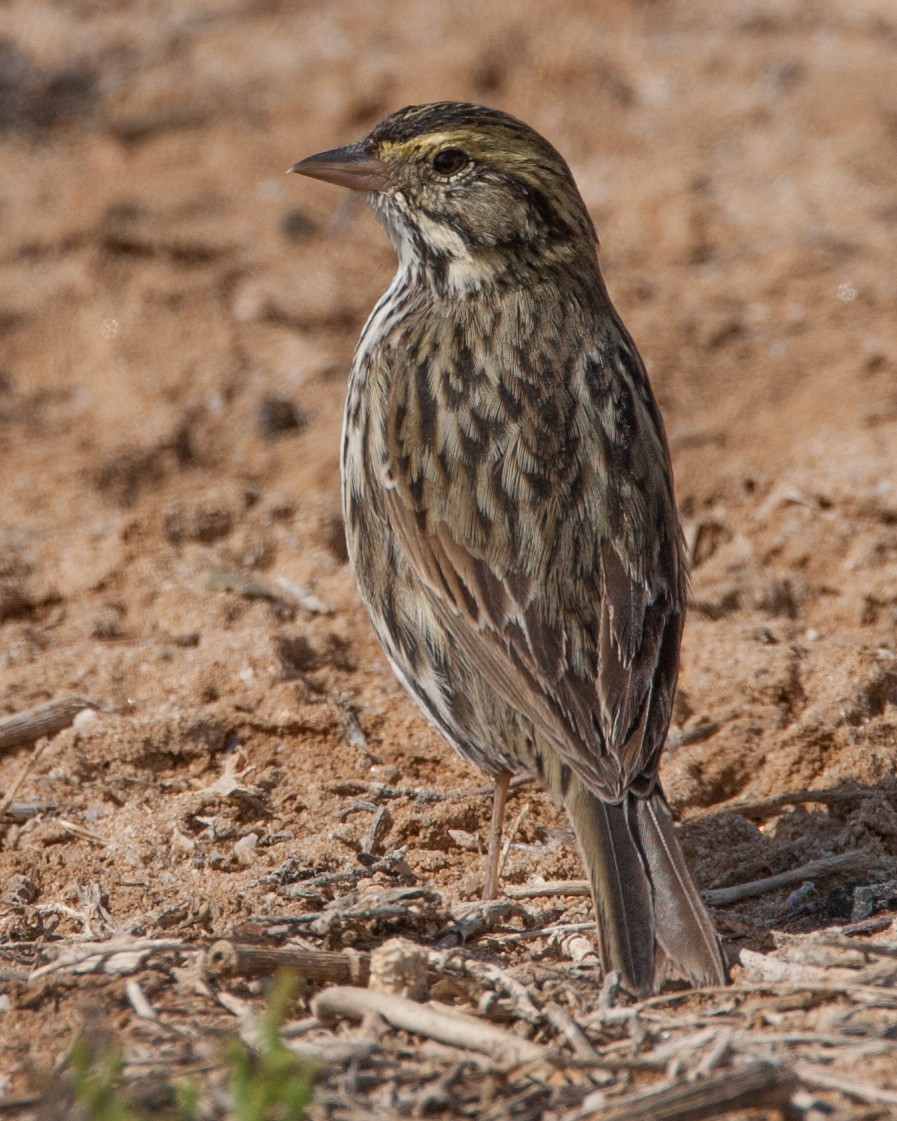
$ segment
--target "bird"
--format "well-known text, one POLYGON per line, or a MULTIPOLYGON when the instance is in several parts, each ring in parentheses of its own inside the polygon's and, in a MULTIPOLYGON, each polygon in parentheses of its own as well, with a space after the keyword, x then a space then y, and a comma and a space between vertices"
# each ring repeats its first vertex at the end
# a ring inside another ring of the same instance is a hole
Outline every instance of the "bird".
POLYGON ((396 250, 398 270, 361 331, 348 379, 341 449, 342 505, 349 556, 360 594, 389 663, 408 693, 454 749, 495 781, 484 896, 495 895, 503 809, 512 774, 532 774, 569 816, 591 884, 603 970, 636 997, 656 991, 671 973, 697 984, 725 985, 728 971, 722 947, 678 843, 657 770, 672 714, 689 580, 664 424, 641 357, 611 301, 599 267, 596 229, 566 161, 551 143, 528 125, 499 109, 455 101, 408 106, 388 116, 362 140, 301 159, 288 170, 363 193, 396 250))

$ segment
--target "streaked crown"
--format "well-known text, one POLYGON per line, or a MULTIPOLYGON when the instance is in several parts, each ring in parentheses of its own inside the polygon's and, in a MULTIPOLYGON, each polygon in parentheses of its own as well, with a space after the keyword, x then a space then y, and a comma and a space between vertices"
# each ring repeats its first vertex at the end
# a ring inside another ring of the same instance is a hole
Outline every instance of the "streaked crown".
POLYGON ((594 258, 596 239, 595 230, 566 162, 549 142, 521 121, 501 111, 460 101, 406 107, 386 118, 363 141, 301 161, 292 170, 370 192, 373 208, 390 232, 402 260, 424 265, 427 272, 444 276, 456 264, 455 274, 474 284, 478 276, 485 282, 490 274, 540 259, 565 258, 585 253, 594 258))

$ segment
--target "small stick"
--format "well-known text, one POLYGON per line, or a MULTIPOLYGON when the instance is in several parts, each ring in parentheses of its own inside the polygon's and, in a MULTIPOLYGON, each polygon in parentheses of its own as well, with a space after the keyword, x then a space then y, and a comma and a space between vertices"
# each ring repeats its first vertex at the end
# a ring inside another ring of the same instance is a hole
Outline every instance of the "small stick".
MULTIPOLYGON (((528 930, 499 931, 494 937, 508 942, 547 938, 565 943, 570 939, 589 931, 594 932, 595 928, 595 920, 584 922, 559 923, 528 930)), ((598 954, 593 944, 590 952, 593 956, 598 954)), ((580 960, 574 955, 570 955, 574 961, 580 960)))
POLYGON ((290 606, 284 594, 275 590, 268 584, 263 581, 235 571, 213 570, 208 574, 207 585, 208 590, 223 590, 237 593, 248 599, 262 599, 290 606))
POLYGON ((378 873, 391 873, 395 871, 395 866, 400 863, 407 849, 406 845, 373 861, 329 873, 325 873, 310 879, 285 887, 281 893, 286 897, 302 897, 308 890, 340 883, 354 883, 361 879, 371 877, 378 873))
POLYGON ((732 1046, 733 1032, 731 1028, 724 1028, 718 1032, 716 1040, 705 1056, 694 1069, 694 1076, 699 1077, 708 1077, 711 1073, 722 1061, 730 1051, 732 1046))
POLYGON ((597 1066, 601 1066, 601 1060, 588 1038, 570 1014, 564 1008, 554 1003, 550 1002, 545 1005, 543 1012, 552 1025, 569 1043, 578 1059, 597 1066))
POLYGON ((707 721, 692 728, 668 734, 666 746, 666 751, 668 755, 673 753, 683 747, 702 742, 712 736, 721 726, 720 721, 707 721))
POLYGON ((39 1105, 47 1099, 45 1093, 28 1095, 13 1098, 5 1098, 0 1101, 0 1113, 5 1114, 12 1114, 17 1113, 21 1110, 30 1108, 39 1105))
MULTIPOLYGON (((544 1018, 542 1009, 538 1007, 527 987, 508 972, 491 963, 478 961, 473 958, 462 958, 458 965, 462 976, 474 978, 484 987, 503 990, 513 1001, 515 1015, 520 1019, 535 1025, 541 1024, 544 1018)), ((445 956, 436 954, 437 961, 445 956)), ((451 971, 445 971, 445 975, 451 975, 451 971)))
POLYGON ((37 745, 31 754, 22 766, 6 792, 0 800, 0 821, 4 817, 15 796, 47 747, 49 740, 47 739, 37 745))
POLYGON ((550 1057, 547 1048, 475 1018, 435 1004, 422 1005, 406 998, 380 991, 346 986, 328 988, 312 1001, 312 1013, 323 1023, 332 1023, 342 1017, 357 1021, 373 1014, 381 1017, 394 1028, 430 1038, 457 1048, 490 1055, 496 1063, 513 1065, 550 1057))
MULTIPOLYGON (((897 945, 864 941, 856 941, 843 937, 820 938, 818 944, 824 946, 847 950, 857 954, 883 957, 892 959, 897 958, 897 945)), ((889 925, 893 922, 893 916, 888 915, 889 925)))
POLYGON ((305 978, 329 983, 367 985, 370 968, 370 955, 366 953, 344 953, 301 949, 289 947, 271 947, 265 948, 219 940, 211 945, 206 954, 205 963, 207 971, 215 977, 237 975, 246 977, 255 976, 270 976, 282 969, 288 969, 305 978))
POLYGON ((897 1105, 897 1092, 877 1088, 870 1083, 858 1081, 810 1063, 799 1061, 794 1066, 794 1071, 799 1080, 809 1085, 825 1089, 835 1090, 861 1101, 877 1104, 897 1105))
MULTIPOLYGON (((324 783, 324 790, 341 796, 364 795, 373 798, 394 799, 405 798, 424 804, 436 802, 456 802, 478 797, 492 796, 494 789, 494 785, 454 791, 440 791, 423 787, 414 788, 393 786, 384 783, 358 779, 347 779, 324 783)), ((508 785, 509 791, 515 791, 520 787, 534 781, 529 775, 519 775, 511 778, 508 785)))
POLYGON ((837 929, 845 937, 879 932, 888 928, 893 924, 893 916, 888 913, 883 915, 879 915, 847 924, 837 929))
MULTIPOLYGON (((812 861, 786 872, 729 887, 703 890, 701 894, 705 902, 713 906, 723 906, 818 876, 829 875, 838 872, 861 871, 877 859, 867 853, 856 851, 812 861)), ((591 894, 588 882, 584 880, 568 880, 506 888, 504 895, 513 899, 564 896, 587 896, 591 894)))
POLYGON ((739 963, 745 968, 758 975, 762 980, 800 984, 805 982, 816 983, 834 983, 843 982, 846 987, 855 982, 859 975, 857 969, 847 966, 829 966, 825 967, 792 961, 786 961, 772 955, 759 953, 743 947, 739 954, 739 963))
POLYGON ((366 796, 372 799, 380 798, 389 800, 406 798, 424 804, 436 802, 456 801, 471 795, 467 793, 444 792, 423 788, 404 788, 378 782, 356 779, 348 779, 324 783, 323 787, 327 792, 341 796, 366 796))
POLYGON ((698 1121, 703 1118, 717 1118, 731 1111, 763 1106, 778 1107, 790 1113, 790 1097, 796 1083, 793 1073, 767 1061, 756 1061, 719 1073, 695 1083, 680 1082, 657 1091, 646 1092, 593 1115, 601 1121, 698 1121))
POLYGON ((317 614, 332 615, 335 610, 322 601, 310 590, 284 576, 275 576, 272 581, 277 586, 300 607, 310 613, 317 614))
POLYGON ((813 878, 846 871, 858 872, 877 862, 876 858, 867 853, 855 851, 812 861, 783 873, 736 885, 730 887, 706 890, 701 893, 705 901, 712 906, 723 906, 813 878))
POLYGON ((55 699, 36 706, 23 712, 0 718, 0 751, 15 747, 28 745, 46 736, 51 736, 71 725, 78 714, 86 709, 98 707, 94 703, 80 696, 72 696, 55 699))
POLYGON ((110 842, 100 835, 76 823, 64 818, 57 818, 56 823, 59 827, 72 835, 92 842, 104 846, 108 846, 110 842))
POLYGON ((137 980, 130 979, 125 985, 125 991, 132 1008, 139 1017, 155 1023, 159 1022, 158 1014, 145 995, 137 980))
POLYGON ((0 819, 7 815, 15 796, 43 753, 51 737, 64 728, 70 726, 81 711, 96 707, 92 702, 80 697, 68 697, 49 702, 0 720, 0 750, 15 746, 38 744, 0 800, 0 819))
POLYGON ((53 961, 33 969, 28 976, 30 984, 47 975, 59 972, 112 972, 117 973, 134 972, 148 954, 163 952, 188 952, 197 949, 191 943, 176 939, 142 939, 134 940, 122 937, 103 942, 68 943, 60 947, 59 954, 53 961), (112 961, 116 958, 122 958, 118 964, 112 961))
POLYGON ((444 930, 438 944, 439 948, 446 948, 471 941, 495 930, 495 928, 523 910, 520 906, 506 899, 479 900, 459 905, 452 912, 449 926, 444 930))
POLYGON ((588 882, 584 880, 569 880, 567 881, 553 881, 542 884, 524 885, 505 889, 505 896, 515 899, 564 896, 590 896, 591 892, 588 882))
MULTIPOLYGON (((723 989, 707 986, 697 986, 693 988, 667 992, 640 1001, 624 1009, 612 1010, 627 1014, 642 1013, 648 1009, 694 997, 763 993, 778 995, 791 995, 799 993, 815 993, 836 998, 848 998, 871 1007, 888 1008, 897 1007, 897 994, 893 989, 862 984, 846 984, 842 981, 837 982, 791 981, 760 980, 756 982, 732 984, 723 989)), ((591 1022, 592 1016, 586 1018, 586 1023, 591 1022)))
POLYGON ((55 803, 49 802, 25 802, 7 801, 10 795, 8 791, 0 805, 0 814, 5 813, 6 817, 14 822, 22 822, 41 813, 56 809, 55 803))
POLYGON ((510 830, 506 841, 502 849, 497 871, 497 880, 500 880, 510 854, 510 851, 520 826, 530 808, 530 803, 526 802, 514 821, 510 830))
POLYGON ((371 822, 367 838, 364 845, 364 851, 375 855, 381 833, 388 828, 390 822, 389 811, 385 805, 381 805, 375 808, 371 822))
POLYGON ((721 803, 699 811, 689 816, 687 821, 694 821, 718 815, 722 813, 735 813, 751 819, 761 819, 774 815, 786 806, 814 803, 829 805, 870 796, 874 793, 858 787, 839 790, 805 790, 783 793, 755 800, 734 801, 721 803))
POLYGON ((718 1036, 718 1029, 713 1026, 705 1026, 699 1030, 685 1035, 678 1035, 639 1056, 639 1060, 644 1064, 650 1067, 663 1068, 672 1063, 680 1062, 686 1055, 690 1056, 697 1053, 700 1049, 709 1043, 715 1042, 718 1036))

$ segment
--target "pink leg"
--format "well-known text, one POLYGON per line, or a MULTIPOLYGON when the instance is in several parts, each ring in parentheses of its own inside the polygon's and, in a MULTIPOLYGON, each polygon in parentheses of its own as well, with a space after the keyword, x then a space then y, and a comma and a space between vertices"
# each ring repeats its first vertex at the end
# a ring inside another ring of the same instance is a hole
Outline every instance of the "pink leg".
POLYGON ((494 780, 493 805, 487 856, 486 874, 482 896, 484 900, 494 899, 498 892, 498 877, 504 813, 511 776, 510 772, 502 772, 494 780))

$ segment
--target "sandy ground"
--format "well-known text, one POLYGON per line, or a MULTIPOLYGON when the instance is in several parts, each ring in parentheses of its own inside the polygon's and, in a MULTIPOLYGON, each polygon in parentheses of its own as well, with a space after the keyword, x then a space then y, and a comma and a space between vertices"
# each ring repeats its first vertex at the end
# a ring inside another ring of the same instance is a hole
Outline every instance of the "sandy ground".
MULTIPOLYGON (((674 731, 685 743, 667 754, 662 774, 702 888, 722 887, 848 851, 865 853, 869 870, 813 882, 796 908, 787 889, 715 913, 732 947, 770 948, 774 931, 808 931, 856 917, 856 886, 893 880, 897 866, 897 189, 897 14, 890 0, 554 3, 283 2, 260 0, 165 3, 9 0, 0 16, 0 716, 70 693, 98 704, 31 758, 31 747, 0 754, 0 791, 31 765, 15 800, 33 807, 6 821, 0 843, 0 945, 9 977, 0 983, 0 1076, 8 1093, 23 1093, 58 1058, 96 1007, 127 1037, 128 1009, 120 980, 48 993, 11 978, 41 962, 58 939, 123 932, 202 939, 229 933, 253 915, 296 911, 270 875, 290 861, 293 877, 350 863, 367 844, 372 815, 345 795, 347 779, 471 793, 453 801, 394 800, 372 848, 383 854, 405 844, 411 874, 453 903, 476 895, 489 809, 482 778, 451 754, 394 682, 359 605, 344 553, 338 495, 338 444, 346 371, 361 322, 393 272, 392 251, 373 220, 331 187, 283 175, 296 158, 355 138, 400 105, 449 97, 488 102, 528 120, 566 154, 598 226, 606 281, 647 362, 666 420, 694 571, 674 731), (749 819, 719 806, 807 788, 841 795, 749 819)), ((582 875, 564 820, 541 794, 525 786, 511 800, 512 818, 528 802, 506 870, 506 885, 582 875)), ((586 916, 585 900, 568 900, 567 918, 586 916)), ((897 1088, 892 1067, 866 1076, 897 1088)))

